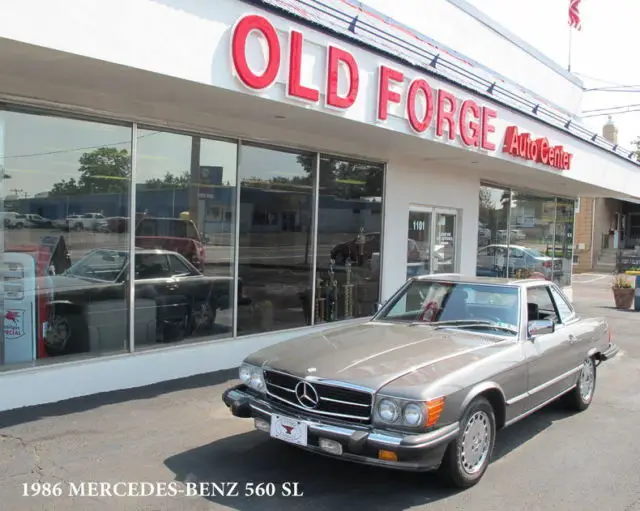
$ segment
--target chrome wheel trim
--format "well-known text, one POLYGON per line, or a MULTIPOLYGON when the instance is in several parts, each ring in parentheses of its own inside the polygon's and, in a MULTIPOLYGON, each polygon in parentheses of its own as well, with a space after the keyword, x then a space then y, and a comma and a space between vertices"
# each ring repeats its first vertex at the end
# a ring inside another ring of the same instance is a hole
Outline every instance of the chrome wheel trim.
POLYGON ((56 350, 61 350, 65 348, 71 336, 71 330, 67 319, 63 316, 57 316, 52 318, 48 326, 45 338, 45 343, 47 347, 56 350))
POLYGON ((592 397, 595 384, 595 364, 592 358, 589 358, 584 361, 579 380, 579 389, 581 398, 584 402, 588 402, 592 397))
POLYGON ((473 413, 466 422, 461 439, 459 453, 459 463, 464 472, 470 475, 475 475, 482 469, 489 455, 489 451, 491 443, 491 424, 489 416, 486 412, 478 410, 473 413))

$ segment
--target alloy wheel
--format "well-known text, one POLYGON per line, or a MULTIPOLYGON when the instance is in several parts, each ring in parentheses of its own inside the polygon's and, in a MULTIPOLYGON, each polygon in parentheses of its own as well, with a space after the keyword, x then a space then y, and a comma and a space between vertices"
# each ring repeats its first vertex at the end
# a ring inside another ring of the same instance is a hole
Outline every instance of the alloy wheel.
POLYGON ((468 474, 473 475, 479 472, 485 464, 488 457, 491 444, 491 424, 489 416, 483 411, 477 410, 469 418, 465 426, 460 444, 460 450, 459 455, 461 468, 468 474))
POLYGON ((584 361, 579 380, 579 387, 581 398, 586 402, 590 401, 593 394, 595 379, 595 364, 592 358, 589 358, 584 361))

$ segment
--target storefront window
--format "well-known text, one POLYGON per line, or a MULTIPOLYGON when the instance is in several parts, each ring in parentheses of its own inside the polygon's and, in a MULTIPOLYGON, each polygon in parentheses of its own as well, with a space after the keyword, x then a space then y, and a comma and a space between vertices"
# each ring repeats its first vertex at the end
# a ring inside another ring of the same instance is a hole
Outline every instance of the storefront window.
POLYGON ((33 362, 38 359, 55 360, 64 356, 123 351, 128 347, 127 323, 126 272, 129 246, 126 226, 116 233, 110 229, 114 218, 128 217, 131 164, 131 129, 126 127, 47 116, 0 111, 0 161, 3 173, 0 208, 4 220, 3 247, 4 306, 2 315, 3 333, 0 349, 0 361, 5 367, 33 362))
POLYGON ((478 276, 497 277, 502 277, 506 276, 509 235, 508 226, 511 207, 511 190, 481 185, 479 199, 478 251, 476 272, 478 276))
MULTIPOLYGON (((379 297, 384 165, 350 160, 243 144, 239 168, 237 143, 147 129, 136 129, 136 153, 132 155, 130 127, 32 114, 0 111, 1 200, 4 295, 0 349, 0 367, 15 367, 42 359, 54 360, 76 355, 140 350, 184 341, 205 340, 279 330, 372 315, 379 297), (129 306, 130 288, 135 294, 132 311, 129 306), (131 196, 132 172, 135 177, 135 197, 131 196), (133 317, 133 339, 128 338, 133 317)), ((434 262, 425 258, 435 246, 454 267, 457 216, 433 209, 421 235, 408 239, 407 260, 430 266, 434 262)), ((452 271, 444 263, 439 271, 452 271)))
POLYGON ((136 165, 135 267, 135 348, 140 349, 188 340, 203 340, 231 336, 233 332, 233 313, 234 271, 233 258, 237 156, 237 144, 157 131, 139 130, 136 165))
POLYGON ((560 286, 570 286, 572 281, 574 238, 573 234, 574 226, 575 201, 570 199, 558 198, 556 210, 556 223, 553 247, 550 254, 562 261, 562 267, 556 277, 554 269, 554 279, 560 286))
POLYGON ((318 323, 373 315, 379 296, 380 261, 382 216, 382 195, 384 166, 379 164, 344 160, 321 155, 320 160, 317 250, 315 322, 318 323))
POLYGON ((512 197, 510 221, 509 275, 516 278, 542 277, 548 280, 557 280, 562 278, 562 259, 552 257, 555 214, 555 198, 540 196, 514 191, 512 197))
POLYGON ((254 146, 241 145, 240 183, 239 240, 238 267, 243 293, 238 299, 237 332, 241 335, 300 327, 310 324, 308 309, 312 287, 312 249, 313 239, 312 224, 314 172, 315 154, 297 153, 254 146))

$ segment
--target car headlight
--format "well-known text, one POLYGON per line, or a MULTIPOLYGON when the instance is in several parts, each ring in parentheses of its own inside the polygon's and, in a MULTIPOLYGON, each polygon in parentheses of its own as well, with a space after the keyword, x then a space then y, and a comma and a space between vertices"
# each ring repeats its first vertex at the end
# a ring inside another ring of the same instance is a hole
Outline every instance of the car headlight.
POLYGON ((418 426, 425 423, 425 406, 415 403, 409 403, 404 407, 403 412, 403 420, 406 425, 413 426, 418 426))
POLYGON ((392 423, 397 421, 400 415, 400 407, 398 403, 394 400, 385 398, 381 400, 378 404, 378 414, 383 421, 387 422, 392 423))
POLYGON ((242 381, 251 388, 258 391, 264 392, 266 387, 263 372, 261 368, 247 364, 243 363, 239 370, 239 376, 242 381))
POLYGON ((388 424, 396 424, 402 426, 407 426, 413 428, 432 427, 437 424, 444 409, 445 399, 441 397, 427 401, 414 401, 398 398, 380 396, 375 407, 375 418, 380 422, 388 424))

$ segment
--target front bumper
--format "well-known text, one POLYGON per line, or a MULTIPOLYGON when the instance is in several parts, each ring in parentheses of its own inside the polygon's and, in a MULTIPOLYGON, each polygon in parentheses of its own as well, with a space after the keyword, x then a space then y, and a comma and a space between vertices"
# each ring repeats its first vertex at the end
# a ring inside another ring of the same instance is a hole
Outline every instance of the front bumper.
POLYGON ((235 417, 260 419, 270 425, 272 414, 280 414, 303 421, 307 424, 308 442, 306 446, 297 446, 309 451, 348 461, 410 471, 429 471, 438 468, 449 443, 454 440, 460 431, 458 422, 426 433, 414 434, 404 434, 373 429, 369 427, 330 421, 304 415, 292 409, 276 406, 260 397, 248 392, 246 385, 239 385, 224 391, 223 401, 235 417), (333 454, 320 448, 319 443, 320 438, 338 441, 342 446, 342 455, 333 454), (380 450, 390 451, 396 454, 397 460, 392 461, 378 458, 380 450))

